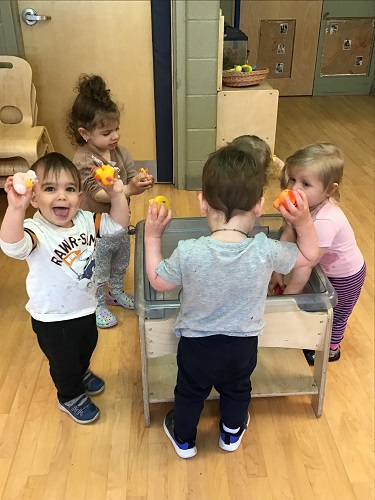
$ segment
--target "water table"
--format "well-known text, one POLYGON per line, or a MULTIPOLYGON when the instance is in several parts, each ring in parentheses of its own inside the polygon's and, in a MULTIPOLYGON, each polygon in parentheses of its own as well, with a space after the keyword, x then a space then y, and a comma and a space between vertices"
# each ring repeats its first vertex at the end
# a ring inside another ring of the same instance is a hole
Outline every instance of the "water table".
MULTIPOLYGON (((336 292, 318 265, 313 270, 303 293, 296 295, 267 296, 264 315, 265 325, 263 333, 259 338, 258 364, 252 376, 252 397, 269 397, 311 394, 313 408, 317 417, 321 416, 322 412, 334 306, 337 300, 336 292), (316 351, 315 364, 313 368, 308 365, 301 349, 311 349, 316 351)), ((178 338, 171 331, 180 306, 180 288, 167 292, 157 292, 151 287, 146 274, 144 248, 144 231, 145 221, 140 221, 136 227, 135 252, 135 311, 139 317, 139 325, 145 426, 150 426, 150 403, 173 401, 177 370, 176 357, 178 338)), ((164 258, 169 257, 181 239, 196 238, 209 235, 206 218, 174 218, 162 238, 162 254, 164 258)), ((272 238, 279 239, 284 227, 283 218, 279 215, 263 215, 257 221, 252 232, 252 237, 259 232, 263 232, 272 238)), ((218 393, 214 389, 208 399, 219 398, 218 393)))

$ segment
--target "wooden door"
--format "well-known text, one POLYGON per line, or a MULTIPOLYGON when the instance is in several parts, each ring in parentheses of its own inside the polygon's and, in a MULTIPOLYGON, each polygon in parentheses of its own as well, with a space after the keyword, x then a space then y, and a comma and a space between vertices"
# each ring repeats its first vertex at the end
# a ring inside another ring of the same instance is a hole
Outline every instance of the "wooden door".
POLYGON ((315 64, 321 14, 322 0, 287 0, 283 1, 269 0, 248 0, 241 3, 241 29, 249 38, 249 54, 248 61, 250 65, 256 64, 259 68, 268 66, 270 71, 266 81, 280 92, 280 96, 305 95, 312 95, 315 64), (269 30, 261 37, 261 28, 268 26, 269 30))
POLYGON ((20 15, 25 8, 32 8, 40 15, 51 16, 51 20, 38 22, 32 26, 27 25, 21 20, 26 59, 33 69, 33 80, 36 87, 39 110, 38 123, 46 126, 50 134, 55 150, 72 157, 73 148, 65 134, 66 114, 75 96, 73 89, 80 73, 99 73, 106 81, 116 102, 121 106, 121 144, 128 148, 136 160, 155 160, 155 131, 151 21, 150 0, 133 1, 123 0, 90 1, 86 0, 61 1, 39 0, 18 0, 18 4, 20 15))

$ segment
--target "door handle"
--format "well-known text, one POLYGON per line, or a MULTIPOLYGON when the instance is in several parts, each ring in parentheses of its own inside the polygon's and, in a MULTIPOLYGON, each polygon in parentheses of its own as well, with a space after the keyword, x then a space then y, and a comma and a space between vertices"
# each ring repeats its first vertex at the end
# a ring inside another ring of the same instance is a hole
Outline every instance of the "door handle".
POLYGON ((22 12, 21 16, 24 23, 31 26, 35 24, 39 21, 48 21, 52 19, 51 16, 39 15, 38 14, 34 9, 30 8, 25 8, 22 12))

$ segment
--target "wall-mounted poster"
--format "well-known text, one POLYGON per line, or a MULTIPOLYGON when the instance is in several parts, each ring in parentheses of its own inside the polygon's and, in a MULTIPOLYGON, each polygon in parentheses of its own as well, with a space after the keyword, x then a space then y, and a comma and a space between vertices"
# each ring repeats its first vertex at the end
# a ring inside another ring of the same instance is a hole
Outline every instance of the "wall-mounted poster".
POLYGON ((325 32, 323 44, 323 49, 320 70, 320 75, 324 77, 344 75, 368 75, 375 37, 375 22, 374 18, 343 18, 334 20, 326 20, 325 32), (332 27, 337 25, 336 33, 332 37, 332 27))

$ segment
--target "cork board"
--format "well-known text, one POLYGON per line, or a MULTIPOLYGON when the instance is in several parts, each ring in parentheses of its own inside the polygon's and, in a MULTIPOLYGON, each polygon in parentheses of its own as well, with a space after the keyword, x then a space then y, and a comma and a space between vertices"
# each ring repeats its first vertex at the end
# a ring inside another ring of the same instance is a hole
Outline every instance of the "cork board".
POLYGON ((294 43, 296 19, 283 19, 281 20, 261 20, 260 23, 259 49, 258 54, 258 68, 269 68, 269 74, 268 78, 291 78, 291 72, 294 43))
POLYGON ((325 76, 350 75, 368 75, 374 41, 374 19, 370 18, 352 18, 348 19, 339 19, 335 20, 331 19, 326 21, 325 35, 321 62, 320 75, 325 76))

